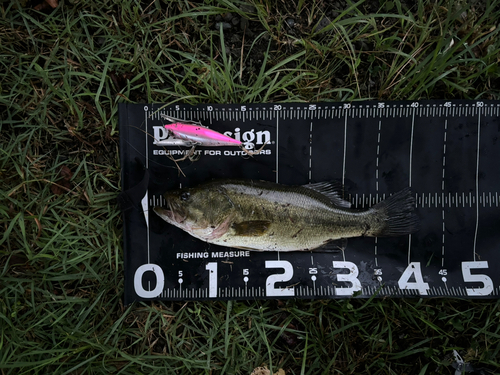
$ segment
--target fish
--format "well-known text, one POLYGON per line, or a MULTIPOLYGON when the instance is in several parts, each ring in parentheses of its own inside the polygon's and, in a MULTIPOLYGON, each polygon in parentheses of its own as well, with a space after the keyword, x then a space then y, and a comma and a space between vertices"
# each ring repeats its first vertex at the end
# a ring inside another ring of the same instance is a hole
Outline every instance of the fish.
POLYGON ((168 223, 207 243, 240 249, 262 251, 308 251, 316 249, 354 237, 378 237, 407 235, 416 232, 419 226, 419 220, 414 211, 414 200, 410 188, 405 188, 368 209, 351 209, 351 203, 343 199, 336 183, 323 182, 299 186, 291 186, 265 181, 241 179, 211 180, 194 188, 186 188, 167 191, 164 195, 166 204, 152 208, 156 214, 168 223))

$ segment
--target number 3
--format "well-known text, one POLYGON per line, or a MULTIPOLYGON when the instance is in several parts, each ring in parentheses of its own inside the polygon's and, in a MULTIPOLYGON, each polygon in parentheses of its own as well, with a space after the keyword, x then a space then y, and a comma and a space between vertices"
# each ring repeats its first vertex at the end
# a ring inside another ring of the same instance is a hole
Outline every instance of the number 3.
POLYGON ((353 285, 350 287, 335 287, 336 295, 353 295, 353 293, 361 290, 362 288, 361 282, 358 280, 359 271, 357 267, 354 263, 346 261, 333 261, 333 268, 349 269, 349 274, 337 274, 337 281, 349 282, 353 285))

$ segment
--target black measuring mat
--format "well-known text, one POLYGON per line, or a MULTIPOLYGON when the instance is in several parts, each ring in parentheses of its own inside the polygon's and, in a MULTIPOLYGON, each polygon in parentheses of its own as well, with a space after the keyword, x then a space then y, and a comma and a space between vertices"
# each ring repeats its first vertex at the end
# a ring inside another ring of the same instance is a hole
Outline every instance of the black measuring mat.
POLYGON ((305 104, 190 105, 122 104, 119 109, 120 149, 124 211, 125 301, 154 300, 250 299, 261 298, 325 298, 385 296, 474 297, 498 298, 500 274, 494 271, 500 262, 500 219, 499 200, 500 178, 500 101, 423 101, 418 102, 368 102, 305 104), (421 230, 411 235, 382 238, 350 238, 344 251, 282 252, 257 252, 224 247, 208 244, 165 222, 153 212, 153 207, 164 204, 162 194, 167 190, 194 186, 218 178, 241 178, 262 180, 291 185, 336 181, 344 185, 344 197, 356 208, 368 208, 406 187, 411 187, 421 230), (261 154, 249 158, 239 147, 200 147, 196 149, 198 160, 174 163, 166 154, 178 160, 188 151, 188 147, 160 147, 154 143, 167 138, 161 114, 180 119, 199 121, 205 126, 243 142, 253 151, 265 144, 261 154))

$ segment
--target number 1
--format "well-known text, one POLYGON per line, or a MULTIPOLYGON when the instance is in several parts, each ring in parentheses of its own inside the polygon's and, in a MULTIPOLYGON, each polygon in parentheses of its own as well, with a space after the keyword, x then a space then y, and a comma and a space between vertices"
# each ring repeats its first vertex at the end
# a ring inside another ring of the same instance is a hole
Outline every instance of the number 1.
POLYGON ((205 269, 209 271, 209 298, 216 298, 217 296, 217 263, 215 262, 211 262, 207 264, 206 265, 205 269))

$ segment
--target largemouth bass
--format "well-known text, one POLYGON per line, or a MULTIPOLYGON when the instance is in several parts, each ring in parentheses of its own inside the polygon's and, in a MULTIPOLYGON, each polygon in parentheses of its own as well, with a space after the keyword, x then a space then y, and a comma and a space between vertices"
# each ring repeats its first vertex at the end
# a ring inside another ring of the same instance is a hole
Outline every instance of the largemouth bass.
POLYGON ((244 249, 266 251, 289 251, 312 250, 334 241, 352 237, 367 236, 373 237, 406 235, 415 232, 418 226, 418 219, 414 213, 414 200, 408 187, 366 210, 352 209, 350 202, 343 200, 332 184, 320 183, 301 186, 288 186, 264 181, 242 180, 216 180, 196 187, 170 191, 164 194, 166 202, 165 207, 155 207, 154 211, 167 222, 180 228, 200 240, 217 245, 244 249))

